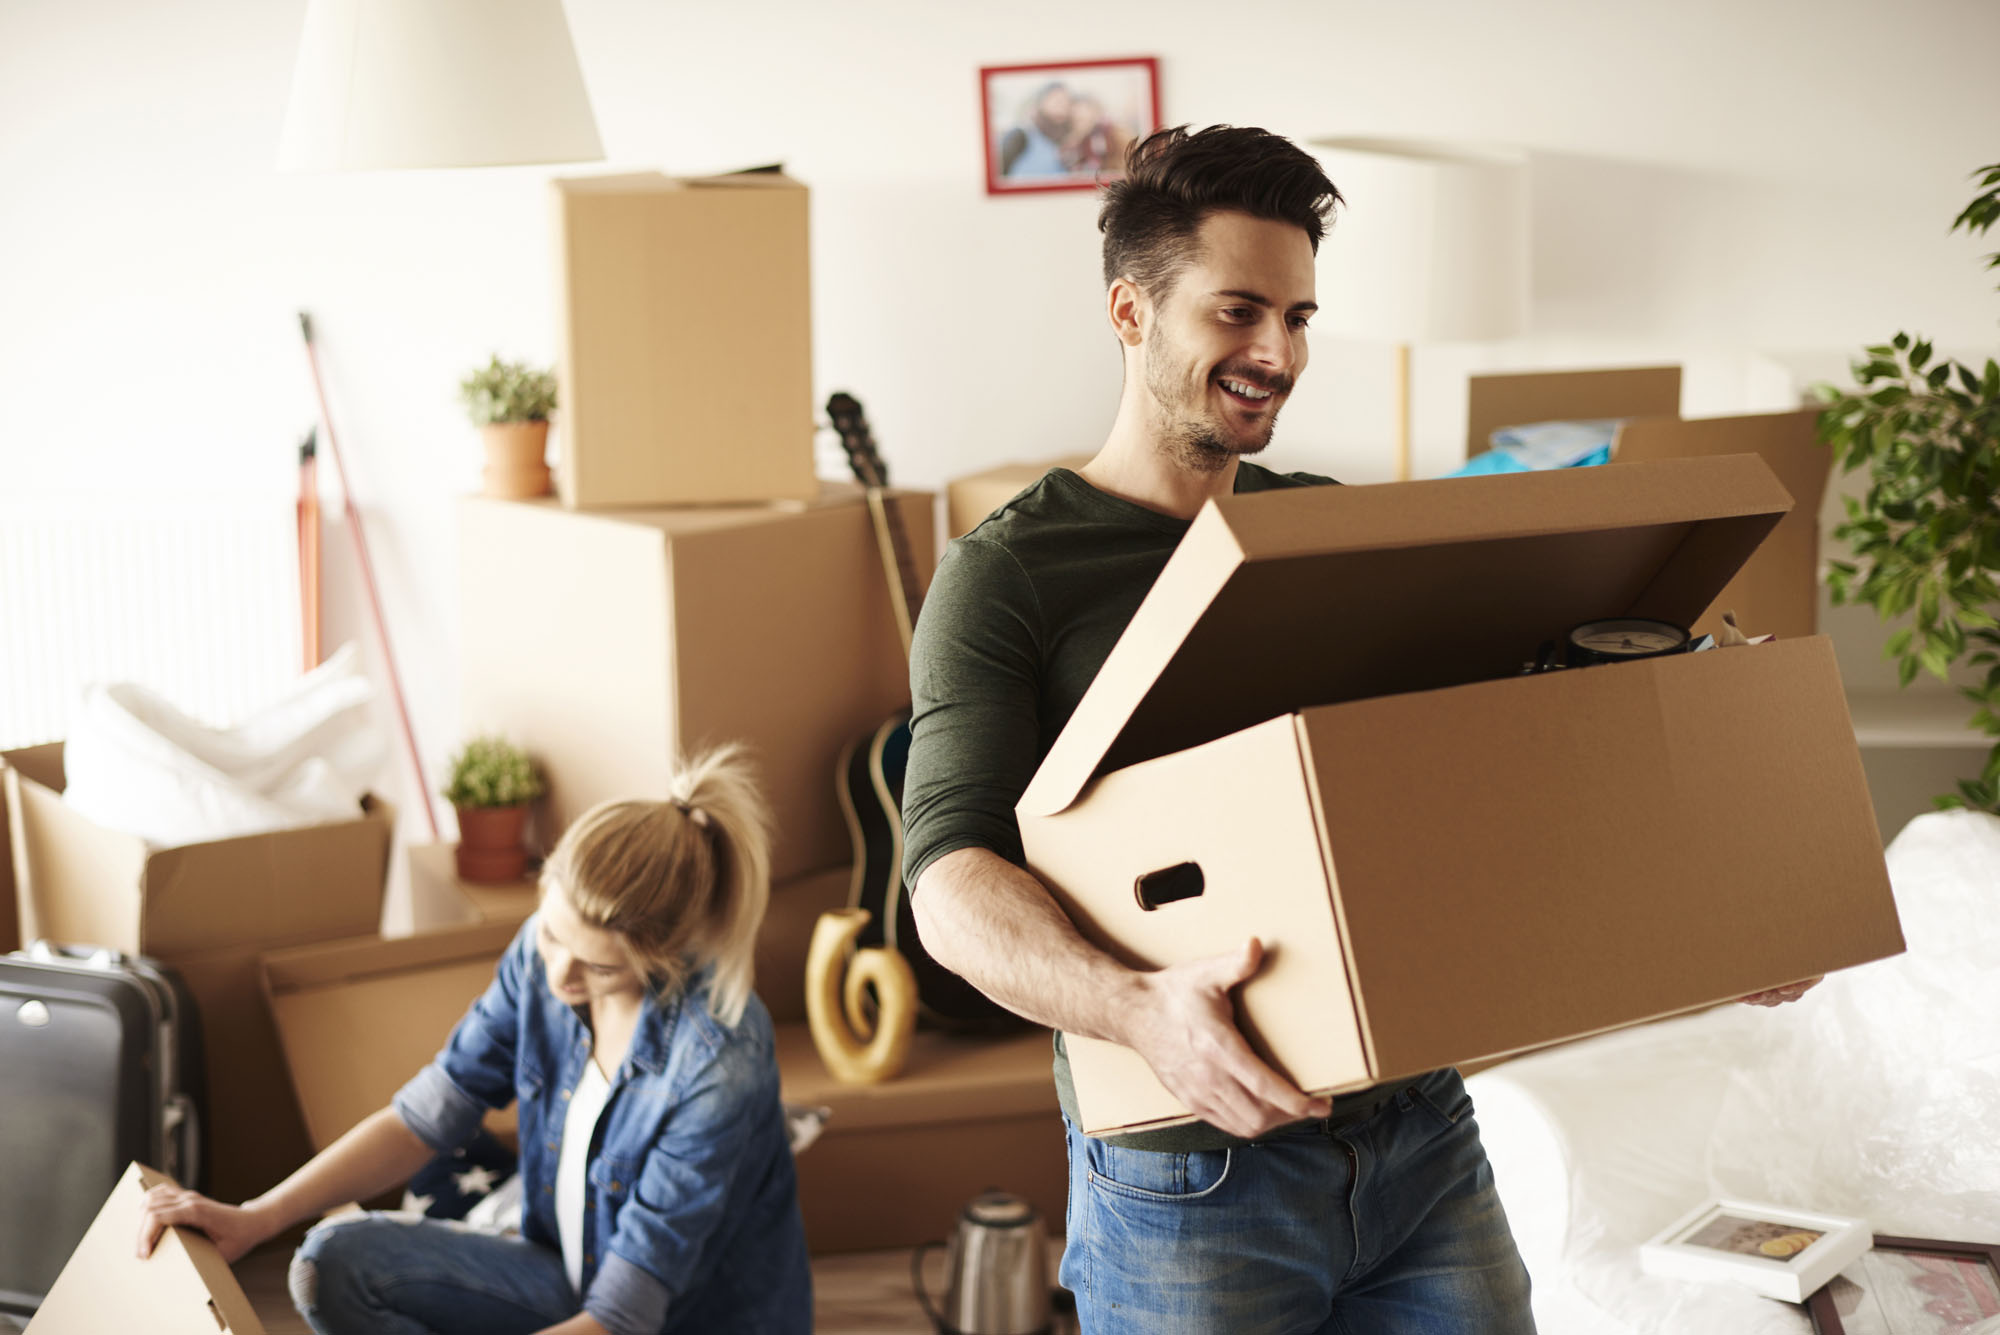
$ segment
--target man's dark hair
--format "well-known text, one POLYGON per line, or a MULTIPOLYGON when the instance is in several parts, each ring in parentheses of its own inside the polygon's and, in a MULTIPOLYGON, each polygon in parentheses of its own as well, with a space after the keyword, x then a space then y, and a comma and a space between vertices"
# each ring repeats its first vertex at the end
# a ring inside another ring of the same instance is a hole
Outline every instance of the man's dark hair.
POLYGON ((1262 219, 1296 225, 1306 233, 1315 253, 1331 213, 1343 199, 1315 158, 1283 137, 1258 128, 1215 125, 1192 133, 1185 125, 1160 130, 1135 144, 1128 152, 1125 177, 1104 184, 1098 224, 1103 234, 1103 268, 1105 285, 1126 276, 1157 300, 1196 256, 1198 228, 1210 213, 1235 210, 1262 219))

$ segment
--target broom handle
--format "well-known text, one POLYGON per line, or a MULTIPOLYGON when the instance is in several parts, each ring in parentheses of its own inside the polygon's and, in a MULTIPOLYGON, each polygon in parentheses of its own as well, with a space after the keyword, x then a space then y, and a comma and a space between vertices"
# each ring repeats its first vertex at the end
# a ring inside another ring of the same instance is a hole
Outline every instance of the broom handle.
POLYGON ((342 488, 346 517, 374 625, 386 663, 401 733, 417 781, 418 791, 432 842, 441 838, 429 791, 427 780, 408 711, 367 548, 361 516, 337 445, 323 387, 309 315, 301 310, 299 319, 322 421, 326 429, 326 443, 342 488))

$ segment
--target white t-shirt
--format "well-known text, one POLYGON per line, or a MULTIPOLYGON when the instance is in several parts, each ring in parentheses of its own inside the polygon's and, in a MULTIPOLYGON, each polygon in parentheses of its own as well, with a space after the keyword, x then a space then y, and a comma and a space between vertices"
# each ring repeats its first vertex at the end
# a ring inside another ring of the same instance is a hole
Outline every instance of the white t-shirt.
POLYGON ((606 1105, 610 1091, 609 1082, 593 1058, 586 1061, 582 1075, 570 1099, 565 1120, 555 1184, 556 1221, 565 1268, 573 1289, 582 1297, 583 1242, 585 1229, 586 1177, 596 1125, 606 1105))

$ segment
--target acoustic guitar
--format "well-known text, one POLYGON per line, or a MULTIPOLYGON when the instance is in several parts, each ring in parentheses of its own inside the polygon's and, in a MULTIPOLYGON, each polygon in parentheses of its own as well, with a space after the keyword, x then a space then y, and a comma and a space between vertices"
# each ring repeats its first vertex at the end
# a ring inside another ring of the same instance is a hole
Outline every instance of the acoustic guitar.
MULTIPOLYGON (((903 853, 901 802, 910 742, 910 716, 905 710, 844 748, 834 779, 856 854, 849 906, 866 910, 871 918, 854 943, 858 948, 887 947, 907 959, 915 976, 920 1019, 934 1026, 955 1029, 991 1029, 1023 1023, 931 957, 921 945, 902 875, 903 853)), ((826 408, 855 476, 865 489, 906 662, 923 594, 899 510, 887 502, 888 477, 860 403, 841 391, 830 396, 826 408)))

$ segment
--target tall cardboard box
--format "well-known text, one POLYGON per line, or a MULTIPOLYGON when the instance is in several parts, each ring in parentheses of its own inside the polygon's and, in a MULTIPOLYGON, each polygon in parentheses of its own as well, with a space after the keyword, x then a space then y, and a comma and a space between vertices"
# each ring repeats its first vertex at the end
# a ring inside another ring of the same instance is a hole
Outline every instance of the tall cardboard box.
POLYGON ((65 806, 60 745, 0 753, 20 903, 31 933, 65 944, 91 944, 156 957, 180 973, 197 1000, 206 1047, 211 1191, 221 1199, 240 1200, 268 1188, 303 1161, 310 1149, 258 983, 257 956, 267 948, 373 931, 379 922, 393 819, 391 807, 371 798, 355 820, 158 850, 133 836, 96 825, 65 806))
POLYGON ((681 180, 654 173, 565 179, 553 182, 560 320, 558 493, 572 508, 809 499, 815 495, 807 190, 779 172, 754 172, 681 180))
MULTIPOLYGON (((1017 806, 1026 857, 1087 937, 1135 966, 1161 967, 1260 937, 1270 959, 1241 992, 1239 1016, 1252 1045, 1304 1090, 1334 1092, 1659 1017, 1894 954, 1903 943, 1831 645, 1820 637, 1518 677, 1538 645, 1587 620, 1628 614, 1691 624, 1791 505, 1762 461, 1740 455, 1490 477, 1220 498, 1203 508, 1017 806)), ((1078 1037, 1068 1044, 1085 1129, 1097 1134, 1173 1123, 1188 1116, 1133 1051, 1078 1037)))
POLYGON ((1060 467, 1077 470, 1093 456, 1082 454, 1059 457, 1038 463, 1010 463, 951 480, 946 486, 947 538, 954 539, 971 531, 996 510, 1042 478, 1051 468, 1060 467))
MULTIPOLYGON (((467 728, 501 730, 534 754, 546 772, 554 833, 603 798, 664 797, 673 755, 728 741, 747 742, 776 817, 773 879, 782 880, 853 860, 850 838, 836 798, 834 775, 842 748, 909 704, 908 673, 869 512, 858 488, 842 485, 812 505, 600 512, 571 511, 553 503, 466 499, 461 510, 462 714, 467 728)), ((894 493, 919 571, 933 565, 932 497, 926 493, 894 493)))

